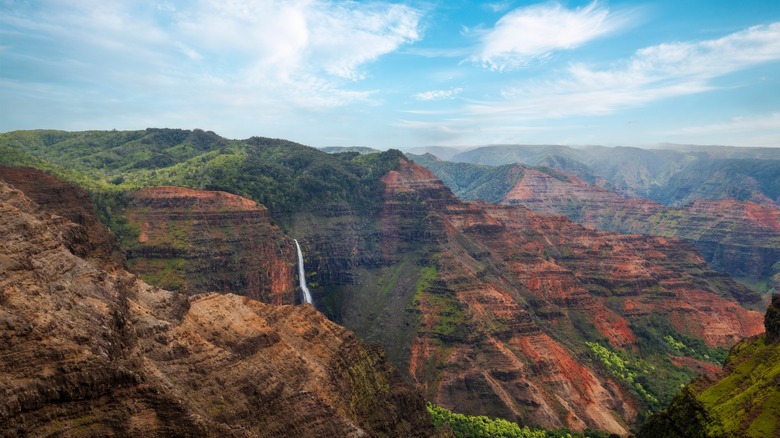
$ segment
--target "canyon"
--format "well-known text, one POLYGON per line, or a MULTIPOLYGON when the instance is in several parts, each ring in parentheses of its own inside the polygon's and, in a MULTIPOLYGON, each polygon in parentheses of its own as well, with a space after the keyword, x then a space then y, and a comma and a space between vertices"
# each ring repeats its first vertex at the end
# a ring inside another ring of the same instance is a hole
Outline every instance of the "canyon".
POLYGON ((763 291, 777 290, 780 253, 780 210, 772 203, 759 203, 749 200, 725 199, 714 200, 698 199, 686 205, 672 207, 642 197, 628 197, 606 187, 603 178, 599 185, 590 184, 576 175, 546 168, 534 168, 518 164, 495 167, 437 161, 433 156, 416 156, 416 160, 431 169, 461 196, 467 199, 483 199, 510 205, 521 204, 538 213, 564 216, 586 227, 599 230, 682 238, 694 245, 713 269, 725 272, 763 291))
MULTIPOLYGON (((228 322, 233 312, 244 315, 246 305, 276 322, 283 311, 318 324, 316 333, 350 332, 370 345, 367 362, 384 371, 392 363, 432 402, 457 412, 503 417, 525 425, 576 430, 596 429, 624 435, 634 432, 649 413, 662 409, 693 376, 717 368, 730 346, 744 338, 762 333, 763 296, 710 267, 692 244, 673 237, 596 231, 561 216, 538 213, 518 203, 523 194, 545 185, 548 194, 564 176, 550 182, 537 174, 537 187, 519 179, 533 174, 527 169, 510 173, 515 198, 502 204, 460 200, 433 173, 395 151, 362 155, 352 152, 329 155, 301 145, 256 137, 238 142, 215 138, 210 133, 151 130, 122 134, 102 147, 77 148, 81 133, 57 133, 32 150, 63 165, 71 162, 45 151, 67 154, 104 214, 126 250, 126 267, 153 290, 197 308, 191 327, 211 343, 235 353, 245 341, 227 336, 230 345, 220 344, 223 323, 228 333, 243 327, 228 322), (142 154, 148 149, 191 154, 169 167, 146 160, 139 171, 129 159, 119 166, 101 156, 142 154), (319 313, 309 306, 289 306, 298 300, 295 240, 302 249, 306 277, 319 313), (196 324, 210 327, 203 334, 196 324)), ((775 219, 757 206, 737 202, 733 210, 733 223, 757 218, 771 228, 775 219)), ((307 336, 324 343, 313 330, 302 329, 303 340, 281 337, 300 347, 313 348, 307 336)), ((374 387, 369 393, 404 402, 409 386, 397 385, 403 396, 374 387)), ((164 346, 194 336, 184 329, 170 334, 164 346)), ((148 314, 177 328, 186 320, 153 313, 148 314)), ((649 218, 658 213, 649 201, 633 206, 649 218)), ((714 211, 705 202, 700 208, 702 217, 714 211)), ((378 431, 395 421, 382 416, 378 431)), ((584 193, 595 191, 582 182, 584 193)), ((420 424, 421 435, 431 432, 420 424)), ((335 395, 325 400, 345 400, 335 395)))
POLYGON ((600 340, 614 350, 641 352, 639 325, 651 318, 661 318, 679 334, 704 340, 709 347, 726 346, 763 330, 760 314, 737 304, 757 304, 761 297, 724 275, 709 271, 703 259, 684 242, 673 239, 611 234, 588 230, 562 217, 538 215, 521 206, 460 202, 429 170, 407 162, 384 178, 392 213, 383 218, 390 249, 401 245, 393 242, 436 236, 436 252, 427 259, 436 275, 421 283, 415 297, 420 313, 419 326, 411 348, 410 371, 432 400, 441 405, 479 414, 498 412, 502 417, 579 430, 589 427, 624 434, 636 419, 638 406, 648 401, 593 362, 585 361, 587 340, 600 340), (404 232, 404 223, 413 218, 429 227, 416 233, 404 232))
POLYGON ((8 182, 0 181, 0 360, 0 436, 48 436, 55 434, 86 436, 126 435, 145 436, 430 436, 435 434, 421 395, 387 361, 381 348, 365 346, 349 331, 333 323, 310 306, 271 305, 238 295, 208 293, 189 296, 148 285, 116 263, 101 257, 117 248, 109 231, 100 225, 78 188, 60 181, 47 188, 52 179, 36 170, 15 170, 37 180, 37 195, 54 192, 60 195, 36 203, 8 182), (61 213, 76 210, 92 230, 84 235, 83 225, 72 222, 61 213), (63 199, 81 199, 63 210, 63 199))
POLYGON ((565 175, 561 178, 533 169, 526 169, 521 179, 506 193, 501 202, 508 204, 521 204, 540 213, 564 215, 585 226, 594 229, 682 238, 692 242, 713 268, 727 272, 735 277, 753 279, 771 278, 778 273, 776 263, 780 258, 780 209, 749 201, 729 200, 697 200, 684 207, 667 207, 659 203, 642 198, 627 198, 600 187, 588 185, 574 175, 565 175))

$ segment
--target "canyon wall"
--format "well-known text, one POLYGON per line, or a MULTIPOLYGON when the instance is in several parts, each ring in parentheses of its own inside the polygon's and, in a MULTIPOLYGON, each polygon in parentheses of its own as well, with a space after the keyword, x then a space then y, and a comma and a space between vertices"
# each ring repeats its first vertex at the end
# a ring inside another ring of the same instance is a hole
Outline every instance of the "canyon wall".
POLYGON ((606 189, 586 184, 575 176, 569 175, 564 179, 533 169, 527 169, 513 188, 505 194, 502 204, 522 204, 536 212, 563 215, 589 228, 627 233, 637 233, 682 238, 694 244, 711 267, 738 277, 756 281, 765 280, 777 274, 780 266, 775 266, 780 259, 780 210, 770 206, 760 205, 750 201, 740 201, 731 199, 714 201, 698 200, 687 206, 673 208, 642 198, 626 198, 606 189))
POLYGON ((129 203, 124 213, 131 225, 137 229, 137 238, 126 242, 129 269, 138 274, 145 280, 162 288, 190 293, 210 292, 237 293, 263 302, 277 304, 292 304, 296 302, 295 250, 293 241, 284 235, 279 228, 273 225, 266 208, 249 199, 223 192, 196 190, 178 187, 152 187, 139 190, 128 195, 129 203))
MULTIPOLYGON (((587 342, 597 342, 615 352, 638 353, 648 334, 639 332, 657 319, 676 336, 702 340, 709 348, 724 347, 762 331, 761 315, 740 305, 755 305, 761 300, 758 295, 724 275, 709 270, 703 259, 687 243, 675 239, 613 234, 588 230, 562 217, 536 214, 524 207, 460 202, 429 170, 405 161, 400 168, 385 175, 387 209, 382 217, 384 249, 395 255, 399 247, 429 242, 416 252, 413 296, 406 310, 417 315, 409 362, 410 372, 431 400, 443 406, 467 413, 498 415, 525 423, 582 430, 588 426, 625 435, 637 419, 637 412, 653 402, 641 386, 626 383, 588 354, 587 342)), ((707 367, 700 360, 680 360, 673 354, 663 354, 659 367, 707 367)))
POLYGON ((84 254, 70 244, 70 236, 81 226, 46 210, 9 185, 0 182, 0 322, 0 436, 48 436, 55 434, 86 436, 126 435, 161 436, 428 436, 434 433, 421 396, 388 364, 381 349, 364 346, 352 333, 328 320, 309 306, 274 306, 236 295, 201 294, 192 296, 166 291, 146 284, 117 265, 107 271, 92 254, 84 254))

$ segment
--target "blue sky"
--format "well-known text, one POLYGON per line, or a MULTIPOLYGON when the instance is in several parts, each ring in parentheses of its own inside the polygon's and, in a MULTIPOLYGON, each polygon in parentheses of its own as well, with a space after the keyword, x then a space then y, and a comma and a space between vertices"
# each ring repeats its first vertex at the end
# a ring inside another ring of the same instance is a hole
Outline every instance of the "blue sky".
POLYGON ((457 1, 398 2, 201 0, 186 1, 42 0, 0 0, 0 131, 45 128, 72 130, 162 127, 212 130, 228 138, 259 136, 284 138, 314 146, 345 145, 405 148, 426 145, 468 146, 501 143, 554 144, 652 145, 665 142, 780 147, 780 2, 773 0, 646 1, 475 2, 457 1))

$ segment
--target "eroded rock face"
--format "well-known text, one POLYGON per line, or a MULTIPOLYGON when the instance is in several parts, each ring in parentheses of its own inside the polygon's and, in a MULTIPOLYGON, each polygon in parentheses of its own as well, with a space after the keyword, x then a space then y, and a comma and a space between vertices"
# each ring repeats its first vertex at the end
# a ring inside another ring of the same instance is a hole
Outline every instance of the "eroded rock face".
POLYGON ((642 198, 627 198, 600 187, 589 185, 574 176, 568 175, 568 181, 533 169, 527 169, 522 178, 505 196, 502 202, 506 204, 521 204, 536 212, 548 214, 561 214, 589 228, 627 233, 637 233, 682 238, 694 244, 712 267, 735 276, 756 279, 766 279, 777 273, 776 263, 780 258, 780 209, 748 201, 726 200, 712 201, 698 200, 687 206, 674 208, 642 198))
POLYGON ((172 290, 190 293, 213 292, 241 294, 267 303, 282 304, 295 304, 295 250, 292 241, 284 235, 278 227, 272 225, 266 208, 248 199, 223 192, 198 190, 176 187, 153 187, 140 190, 130 196, 130 204, 125 213, 130 222, 139 230, 137 242, 128 242, 128 261, 131 270, 157 286, 172 290))
POLYGON ((37 169, 0 166, 0 180, 22 191, 35 203, 51 213, 64 217, 74 225, 65 237, 69 250, 80 257, 85 257, 98 262, 106 269, 111 269, 115 266, 126 267, 125 255, 111 233, 101 224, 88 194, 77 186, 57 179, 37 169))
POLYGON ((472 414, 497 415, 527 423, 580 430, 589 427, 626 435, 640 407, 635 396, 585 358, 583 327, 591 327, 616 350, 635 351, 638 340, 632 324, 652 314, 664 319, 678 332, 705 341, 708 346, 729 346, 740 339, 762 332, 761 314, 741 307, 738 303, 759 299, 755 294, 726 276, 710 271, 701 257, 688 245, 676 239, 612 234, 586 229, 561 216, 542 216, 523 207, 459 202, 432 173, 416 165, 404 162, 399 170, 384 176, 388 207, 383 218, 383 238, 390 253, 406 242, 430 236, 432 254, 418 261, 422 267, 413 304, 420 317, 410 353, 410 372, 432 401, 443 406, 472 414))
POLYGON ((426 436, 433 432, 422 398, 387 362, 381 350, 365 347, 349 331, 329 321, 309 306, 273 306, 235 295, 206 294, 189 297, 147 285, 122 269, 107 271, 70 251, 67 238, 74 225, 63 217, 49 214, 20 192, 0 182, 0 376, 0 436, 48 436, 55 434, 86 436, 426 436))

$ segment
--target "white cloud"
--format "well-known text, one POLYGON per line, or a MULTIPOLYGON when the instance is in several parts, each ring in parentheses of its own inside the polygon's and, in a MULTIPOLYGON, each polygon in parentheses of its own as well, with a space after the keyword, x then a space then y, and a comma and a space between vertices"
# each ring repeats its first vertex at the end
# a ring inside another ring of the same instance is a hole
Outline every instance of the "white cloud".
POLYGON ((417 41, 420 37, 419 31, 420 11, 404 5, 380 3, 363 4, 354 2, 316 1, 271 2, 204 0, 194 13, 183 13, 177 27, 194 43, 215 53, 226 51, 236 58, 244 58, 250 63, 282 78, 292 78, 301 72, 323 74, 355 81, 363 78, 362 66, 398 49, 403 44, 417 41))
POLYGON ((165 85, 160 94, 196 100, 206 95, 237 96, 234 100, 257 106, 273 105, 278 109, 294 106, 315 110, 359 101, 372 103, 372 91, 351 91, 351 84, 364 78, 367 65, 383 56, 419 39, 421 12, 409 6, 383 2, 364 3, 329 0, 256 1, 250 0, 201 0, 197 2, 154 2, 147 4, 114 0, 85 0, 78 2, 62 0, 46 0, 36 6, 13 8, 0 21, 26 40, 17 47, 35 40, 37 55, 46 61, 34 61, 20 49, 4 51, 21 68, 48 72, 59 66, 59 81, 63 84, 77 82, 93 88, 113 87, 112 92, 134 94, 153 93, 152 84, 165 85))
POLYGON ((611 69, 597 70, 583 64, 572 64, 563 77, 556 80, 529 83, 504 90, 503 100, 477 103, 467 109, 473 115, 534 119, 586 115, 601 115, 663 99, 708 91, 716 88, 712 80, 734 72, 772 61, 780 60, 780 22, 748 28, 718 39, 657 45, 639 50, 628 60, 618 63, 611 69))
POLYGON ((558 3, 545 3, 516 9, 506 14, 495 24, 494 28, 481 35, 481 43, 479 51, 471 59, 492 70, 502 71, 520 68, 535 60, 544 59, 556 51, 576 48, 593 39, 607 35, 625 27, 632 21, 632 12, 614 13, 594 2, 589 5, 573 9, 566 9, 558 3))
POLYGON ((455 88, 448 90, 433 90, 419 93, 414 96, 418 100, 424 101, 443 100, 452 99, 464 90, 461 88, 455 88))

